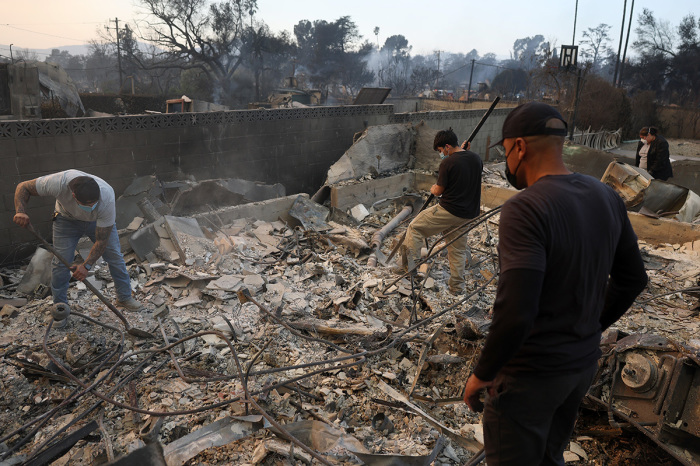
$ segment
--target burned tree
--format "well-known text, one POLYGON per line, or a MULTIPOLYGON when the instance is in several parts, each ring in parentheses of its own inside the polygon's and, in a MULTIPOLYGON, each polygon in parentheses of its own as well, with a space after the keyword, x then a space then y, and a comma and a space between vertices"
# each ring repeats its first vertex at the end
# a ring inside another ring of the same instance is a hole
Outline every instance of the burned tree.
POLYGON ((212 99, 229 103, 235 90, 234 75, 243 62, 244 56, 242 52, 245 28, 257 7, 257 0, 226 0, 208 5, 207 0, 141 0, 148 12, 141 30, 141 38, 154 44, 164 50, 155 57, 154 63, 145 66, 152 69, 159 68, 198 69, 207 76, 213 85, 212 99))

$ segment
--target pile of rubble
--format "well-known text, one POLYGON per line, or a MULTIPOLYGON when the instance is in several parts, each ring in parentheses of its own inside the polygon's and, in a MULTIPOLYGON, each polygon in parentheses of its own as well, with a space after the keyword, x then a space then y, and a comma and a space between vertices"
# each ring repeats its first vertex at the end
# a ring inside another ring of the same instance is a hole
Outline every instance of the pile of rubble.
MULTIPOLYGON (((424 282, 392 276, 385 267, 366 267, 372 234, 391 219, 400 205, 384 204, 350 225, 330 221, 320 230, 249 218, 204 229, 190 218, 163 216, 154 223, 160 243, 142 259, 135 251, 126 255, 136 295, 147 305, 144 312, 127 316, 131 324, 155 336, 141 341, 125 335, 109 311, 82 283, 72 284, 69 295, 73 312, 66 327, 54 329, 49 298, 12 301, 3 307, 0 372, 3 394, 2 413, 4 457, 23 461, 52 458, 56 464, 97 464, 141 447, 154 427, 162 445, 167 464, 291 464, 320 461, 288 438, 307 444, 331 464, 463 464, 481 449, 480 415, 469 412, 459 396, 487 330, 496 281, 497 211, 487 212, 470 226, 469 241, 472 252, 466 295, 456 298, 445 291, 449 271, 444 253, 438 252, 426 265, 424 282)), ((691 344, 700 326, 693 296, 673 290, 695 287, 700 270, 695 253, 682 253, 672 246, 654 248, 641 244, 651 279, 650 287, 617 327, 629 333, 657 332, 691 344), (675 291, 656 300, 651 297, 675 291)), ((97 266, 90 280, 110 296, 113 292, 106 267, 97 266)), ((567 456, 577 461, 586 456, 586 439, 572 445, 567 456)), ((20 269, 2 271, 9 290, 23 274, 20 269)), ((440 251, 440 239, 429 252, 440 251)), ((314 219, 301 215, 304 224, 314 219)), ((383 245, 387 254, 393 244, 383 245)))
MULTIPOLYGON (((117 202, 119 233, 136 296, 145 304, 145 311, 125 315, 136 334, 128 333, 112 312, 81 281, 70 286, 71 315, 59 329, 48 292, 51 254, 39 248, 28 267, 0 270, 0 388, 5 395, 0 400, 0 464, 227 464, 299 464, 439 465, 478 464, 483 446, 481 415, 468 410, 460 395, 488 331, 498 275, 497 253, 499 208, 483 206, 481 216, 464 224, 471 251, 465 294, 456 297, 447 292, 448 266, 442 238, 433 238, 426 248, 420 276, 392 276, 387 259, 411 218, 396 219, 400 211, 415 212, 424 200, 423 189, 409 189, 394 198, 345 202, 343 209, 322 204, 330 188, 319 191, 312 201, 306 195, 284 197, 283 188, 235 180, 160 183, 154 176, 137 179, 117 202), (400 224, 382 240, 375 235, 392 221, 400 224), (274 208, 255 202, 265 199, 276 203, 274 208), (209 204, 203 213, 193 208, 209 204), (228 206, 240 206, 233 216, 228 206)), ((651 284, 615 327, 615 334, 665 335, 686 348, 700 348, 697 296, 700 268, 695 245, 640 243, 651 284)), ((379 158, 367 143, 386 140, 386 128, 365 134, 329 173, 336 187, 370 183, 398 172, 430 178, 439 160, 428 143, 434 135, 427 126, 396 127, 399 153, 379 158)), ((638 464, 643 460, 669 465, 672 457, 693 465, 700 457, 694 450, 662 451, 642 435, 623 438, 619 424, 607 426, 608 413, 580 424, 565 456, 571 464, 638 464)), ((616 374, 601 374, 595 397, 608 405, 610 420, 625 407, 612 400, 616 374)), ((106 265, 97 263, 87 281, 113 299, 113 287, 106 265)), ((485 193, 506 186, 499 164, 484 168, 485 193)), ((78 251, 84 256, 91 245, 81 244, 78 251)))
MULTIPOLYGON (((454 400, 427 413, 399 393, 411 386, 412 400, 458 399, 483 329, 463 329, 462 314, 484 319, 494 287, 494 223, 484 222, 472 230, 473 261, 468 297, 457 298, 445 293, 445 279, 450 273, 443 258, 434 262, 428 280, 419 285, 405 278, 395 281, 384 268, 367 269, 365 245, 375 229, 394 213, 386 209, 383 218, 374 213, 355 228, 330 221, 326 232, 291 227, 283 223, 243 219, 216 229, 202 229, 188 218, 164 216, 156 228, 172 248, 157 246, 155 261, 142 260, 133 252, 126 255, 136 293, 148 309, 143 313, 127 315, 131 324, 158 336, 153 340, 137 341, 99 323, 115 324, 110 312, 80 282, 71 286, 69 295, 73 312, 92 318, 94 322, 72 315, 66 328, 52 329, 48 297, 11 310, 9 305, 3 309, 3 390, 16 395, 4 401, 5 446, 18 445, 36 422, 42 425, 34 437, 11 453, 28 456, 55 441, 65 441, 64 427, 102 416, 102 437, 111 443, 83 440, 60 461, 91 463, 100 457, 123 454, 139 444, 138 433, 146 431, 156 418, 169 412, 159 432, 169 464, 183 464, 177 445, 217 420, 247 431, 249 437, 227 447, 227 454, 203 452, 199 459, 220 455, 223 462, 258 463, 267 455, 289 455, 289 448, 272 441, 261 417, 244 417, 258 411, 243 400, 254 399, 274 420, 287 424, 310 418, 324 424, 314 427, 314 434, 330 429, 353 439, 351 448, 340 448, 330 456, 341 463, 357 464, 358 455, 428 456, 437 444, 442 462, 461 461, 480 449, 473 433, 479 432, 478 417, 454 400), (108 400, 79 393, 90 384, 108 400), (237 371, 234 353, 247 372, 243 384, 237 371), (41 350, 45 337, 47 353, 41 350)), ((111 294, 107 267, 96 266, 91 282, 111 294)), ((8 277, 18 279, 19 269, 8 277)))

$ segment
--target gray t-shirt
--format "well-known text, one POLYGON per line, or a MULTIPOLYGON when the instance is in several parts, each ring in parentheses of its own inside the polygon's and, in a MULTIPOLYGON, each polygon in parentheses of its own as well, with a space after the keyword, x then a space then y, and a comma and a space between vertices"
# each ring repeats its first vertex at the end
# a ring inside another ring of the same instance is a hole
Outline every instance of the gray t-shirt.
POLYGON ((115 224, 116 215, 114 191, 110 185, 100 178, 78 170, 68 170, 37 178, 36 183, 37 193, 41 196, 52 196, 56 198, 55 210, 60 214, 70 219, 89 222, 96 221, 96 227, 110 227, 115 224), (94 179, 98 183, 100 190, 100 198, 95 209, 90 212, 82 210, 75 199, 69 186, 69 181, 80 176, 88 176, 94 179))

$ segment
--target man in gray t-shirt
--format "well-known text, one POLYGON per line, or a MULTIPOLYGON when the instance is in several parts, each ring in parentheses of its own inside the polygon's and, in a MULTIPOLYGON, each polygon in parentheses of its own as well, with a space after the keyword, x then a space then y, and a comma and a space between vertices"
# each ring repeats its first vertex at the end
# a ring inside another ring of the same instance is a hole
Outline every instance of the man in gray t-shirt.
POLYGON ((114 191, 104 180, 77 170, 65 171, 23 182, 17 186, 14 199, 16 212, 13 221, 24 228, 31 222, 26 212, 26 206, 30 196, 51 196, 56 199, 53 232, 53 246, 62 257, 73 262, 78 241, 84 236, 88 236, 94 243, 87 258, 70 270, 54 258, 52 270, 52 295, 55 303, 67 303, 67 291, 71 276, 77 280, 84 280, 100 256, 107 262, 113 279, 117 296, 117 305, 133 311, 141 310, 143 306, 132 297, 130 279, 121 252, 115 221, 116 216, 114 191))

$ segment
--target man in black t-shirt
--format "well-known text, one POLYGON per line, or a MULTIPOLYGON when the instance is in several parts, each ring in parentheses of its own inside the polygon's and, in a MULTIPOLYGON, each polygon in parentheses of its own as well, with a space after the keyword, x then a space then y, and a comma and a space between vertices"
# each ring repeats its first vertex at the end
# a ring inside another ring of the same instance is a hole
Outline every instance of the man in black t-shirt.
MULTIPOLYGON (((434 141, 434 150, 439 151, 442 159, 439 170, 437 183, 431 187, 431 194, 440 197, 439 203, 419 213, 407 228, 405 240, 402 250, 402 262, 398 271, 403 272, 414 268, 416 262, 420 257, 420 251, 426 238, 436 234, 449 232, 469 219, 478 216, 480 209, 481 177, 483 165, 480 156, 459 146, 457 137, 452 129, 437 132, 434 141)), ((450 268, 449 291, 454 294, 461 294, 465 288, 464 274, 468 257, 467 235, 465 234, 447 247, 450 268)), ((462 231, 454 231, 444 238, 448 242, 460 235, 462 231)))
POLYGON ((563 454, 573 430, 579 405, 596 371, 601 332, 619 319, 646 285, 647 279, 638 245, 623 202, 613 190, 592 177, 570 172, 563 163, 562 154, 566 124, 557 110, 545 104, 533 102, 519 106, 509 114, 504 123, 502 144, 506 151, 506 177, 518 189, 528 188, 509 199, 503 206, 499 226, 499 252, 500 274, 491 327, 477 364, 465 387, 464 400, 472 410, 480 410, 479 392, 488 388, 483 421, 486 457, 488 465, 564 465, 563 454))

